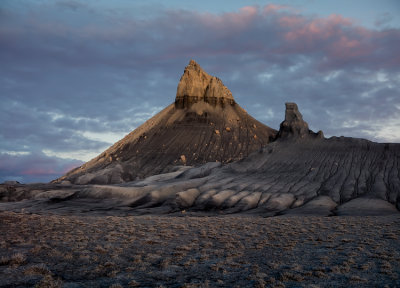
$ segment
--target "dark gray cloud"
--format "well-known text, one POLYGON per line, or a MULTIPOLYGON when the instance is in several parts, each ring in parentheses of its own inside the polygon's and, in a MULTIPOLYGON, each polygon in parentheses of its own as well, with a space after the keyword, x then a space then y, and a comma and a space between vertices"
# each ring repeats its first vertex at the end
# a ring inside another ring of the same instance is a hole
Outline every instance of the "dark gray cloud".
POLYGON ((397 129, 400 117, 400 57, 397 50, 400 45, 400 28, 369 29, 357 25, 349 19, 334 15, 325 18, 300 14, 294 10, 274 5, 262 7, 245 7, 236 12, 216 14, 153 7, 155 12, 141 17, 131 9, 118 10, 84 1, 14 2, 10 1, 0 9, 0 98, 0 151, 14 157, 21 152, 34 154, 48 160, 56 155, 64 158, 66 164, 72 163, 65 158, 74 158, 87 160, 135 128, 174 100, 177 84, 185 66, 191 58, 196 59, 205 70, 221 79, 231 90, 236 100, 253 116, 272 127, 278 128, 284 116, 284 101, 296 101, 311 129, 324 131, 326 135, 342 135, 360 137, 382 142, 393 141, 400 142, 400 133, 397 129))
POLYGON ((394 18, 392 14, 393 13, 387 12, 385 13, 383 13, 377 16, 375 20, 375 24, 377 27, 381 27, 386 28, 390 25, 390 23, 394 18))

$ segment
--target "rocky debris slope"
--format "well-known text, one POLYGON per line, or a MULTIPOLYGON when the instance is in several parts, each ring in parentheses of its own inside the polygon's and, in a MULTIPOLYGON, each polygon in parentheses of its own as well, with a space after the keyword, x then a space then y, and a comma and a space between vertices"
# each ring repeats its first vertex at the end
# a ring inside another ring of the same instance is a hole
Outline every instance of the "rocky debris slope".
POLYGON ((376 215, 397 214, 400 209, 400 144, 380 144, 361 139, 342 137, 323 138, 321 133, 315 133, 309 130, 295 106, 290 103, 287 107, 285 120, 281 126, 278 139, 239 161, 225 165, 213 162, 192 169, 182 169, 172 173, 157 175, 138 181, 117 185, 59 186, 57 189, 51 186, 39 188, 20 187, 14 192, 0 192, 3 201, 8 197, 19 195, 19 199, 31 199, 26 201, 1 203, 0 209, 20 211, 23 207, 29 211, 49 211, 61 213, 89 212, 103 214, 106 209, 108 214, 129 213, 168 213, 184 211, 188 213, 253 213, 268 216, 283 214, 352 215, 376 215))
POLYGON ((174 171, 180 166, 196 166, 209 162, 216 162, 227 163, 241 159, 265 145, 276 136, 277 131, 259 122, 252 117, 234 101, 231 93, 221 80, 206 73, 195 61, 191 60, 178 84, 175 102, 136 129, 121 140, 95 158, 54 181, 54 183, 97 184, 112 184, 126 182, 162 173, 174 171))

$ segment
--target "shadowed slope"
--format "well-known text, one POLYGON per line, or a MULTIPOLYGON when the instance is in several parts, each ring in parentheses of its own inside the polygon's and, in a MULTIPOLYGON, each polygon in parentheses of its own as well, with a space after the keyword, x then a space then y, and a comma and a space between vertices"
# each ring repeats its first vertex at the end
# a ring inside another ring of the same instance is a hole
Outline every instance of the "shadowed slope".
MULTIPOLYGON (((361 139, 333 137, 329 139, 309 139, 295 142, 289 141, 279 141, 269 144, 262 153, 252 155, 246 159, 230 165, 228 173, 237 175, 251 183, 257 183, 264 196, 269 194, 273 197, 281 198, 285 195, 291 198, 287 203, 285 208, 296 208, 323 196, 326 201, 320 205, 328 205, 332 201, 339 205, 362 198, 384 200, 400 208, 400 144, 380 144, 361 139)), ((373 210, 375 205, 372 200, 369 210, 373 210)), ((235 181, 239 181, 238 176, 235 181)))
POLYGON ((67 180, 77 184, 106 184, 126 182, 156 174, 172 171, 179 165, 197 165, 215 161, 225 163, 241 159, 269 142, 276 135, 276 131, 259 122, 246 113, 234 100, 231 93, 218 78, 209 75, 192 59, 184 72, 178 85, 175 103, 169 106, 94 159, 75 169, 55 181, 57 183, 67 180))

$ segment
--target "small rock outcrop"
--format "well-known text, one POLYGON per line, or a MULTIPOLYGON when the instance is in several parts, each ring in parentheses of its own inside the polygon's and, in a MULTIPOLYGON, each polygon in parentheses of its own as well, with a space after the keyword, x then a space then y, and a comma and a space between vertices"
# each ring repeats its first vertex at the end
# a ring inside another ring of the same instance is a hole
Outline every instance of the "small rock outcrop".
POLYGON ((214 107, 219 106, 223 107, 226 105, 234 105, 235 103, 231 92, 222 82, 219 78, 208 74, 192 59, 186 67, 178 85, 175 102, 175 108, 180 109, 186 109, 191 107, 195 103, 202 101, 208 103, 214 107))
POLYGON ((277 138, 286 139, 293 139, 313 137, 316 138, 325 138, 322 131, 315 133, 308 128, 308 123, 304 121, 302 115, 298 109, 297 103, 293 103, 287 102, 289 103, 285 103, 286 108, 285 113, 285 119, 280 125, 280 129, 278 133, 277 138))

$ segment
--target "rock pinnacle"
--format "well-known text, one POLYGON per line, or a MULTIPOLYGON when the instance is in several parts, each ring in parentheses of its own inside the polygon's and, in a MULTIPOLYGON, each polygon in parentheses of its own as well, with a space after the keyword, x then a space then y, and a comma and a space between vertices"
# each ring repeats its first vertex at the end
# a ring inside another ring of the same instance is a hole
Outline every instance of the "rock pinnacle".
POLYGON ((205 72, 196 61, 190 60, 189 64, 186 66, 177 88, 175 103, 175 108, 180 109, 190 108, 195 103, 203 101, 215 107, 216 106, 235 105, 235 102, 230 91, 222 82, 219 78, 210 75, 205 72))
POLYGON ((293 103, 287 102, 289 103, 285 103, 286 108, 285 113, 285 119, 280 125, 280 129, 278 133, 278 138, 286 139, 287 138, 306 138, 310 136, 320 138, 324 137, 322 131, 315 133, 309 129, 308 123, 304 121, 302 115, 298 109, 297 103, 293 103))

